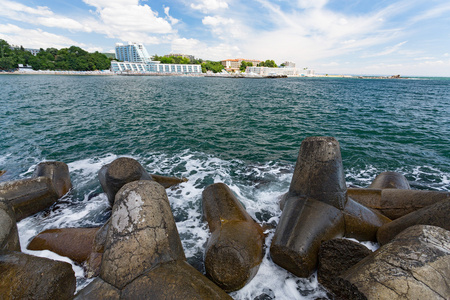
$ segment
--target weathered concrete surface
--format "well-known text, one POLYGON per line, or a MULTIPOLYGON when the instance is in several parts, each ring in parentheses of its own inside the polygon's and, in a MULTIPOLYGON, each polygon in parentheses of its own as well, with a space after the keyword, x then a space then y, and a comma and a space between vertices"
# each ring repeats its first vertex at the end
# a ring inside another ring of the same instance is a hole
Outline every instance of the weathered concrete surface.
POLYGON ((379 228, 383 225, 391 222, 391 220, 378 212, 373 211, 349 198, 343 211, 344 215, 345 227, 345 236, 350 238, 354 238, 363 241, 376 241, 376 235, 379 228))
POLYGON ((313 199, 306 199, 299 198, 286 200, 284 209, 271 244, 270 253, 272 258, 275 263, 299 277, 307 277, 311 275, 317 266, 317 258, 321 242, 335 238, 344 236, 345 230, 344 216, 340 210, 335 207, 313 199))
POLYGON ((407 228, 416 225, 431 225, 440 227, 450 231, 450 198, 421 209, 404 216, 384 225, 378 229, 377 236, 378 242, 382 245, 387 243, 393 239, 398 234, 407 228))
POLYGON ((68 257, 76 262, 81 263, 87 260, 92 251, 94 238, 99 229, 100 228, 63 228, 61 229, 52 229, 46 230, 40 233, 31 241, 27 247, 30 250, 49 250, 63 256, 68 257))
POLYGON ((319 256, 319 262, 317 274, 318 278, 318 281, 338 298, 346 299, 348 295, 343 295, 339 294, 340 288, 340 284, 338 277, 361 260, 373 252, 362 244, 346 239, 334 239, 332 240, 326 241, 321 244, 318 256, 319 256))
POLYGON ((42 162, 37 165, 32 177, 38 177, 42 176, 50 178, 57 194, 59 199, 64 195, 70 190, 72 186, 68 167, 66 163, 55 161, 45 161, 47 162, 42 162))
POLYGON ((90 253, 85 265, 85 270, 87 278, 90 278, 99 276, 100 272, 102 259, 104 251, 104 247, 106 243, 107 235, 109 228, 111 219, 109 219, 98 231, 95 236, 94 239, 91 253, 90 253))
POLYGON ((10 204, 9 203, 0 201, 0 251, 4 250, 15 251, 20 251, 20 244, 17 227, 15 214, 10 204))
POLYGON ((369 188, 378 189, 389 189, 387 188, 396 189, 410 189, 410 186, 408 181, 404 175, 397 172, 383 172, 376 176, 376 177, 369 187, 369 188))
POLYGON ((75 291, 76 282, 74 273, 70 264, 39 257, 29 255, 19 252, 11 252, 0 254, 0 299, 63 299, 72 299, 75 291))
POLYGON ((289 191, 289 196, 296 196, 313 198, 342 210, 345 206, 347 199, 347 191, 339 143, 334 137, 308 137, 302 141, 289 191))
POLYGON ((0 201, 4 201, 9 202, 15 211, 16 221, 19 221, 40 211, 49 207, 57 201, 59 197, 53 186, 52 182, 50 178, 41 176, 40 177, 4 182, 0 183, 0 201))
POLYGON ((107 235, 105 250, 103 257, 100 275, 102 279, 120 289, 147 270, 155 267, 164 262, 175 260, 185 260, 184 253, 165 190, 160 184, 149 180, 131 182, 123 186, 117 194, 112 210, 111 223, 107 235))
POLYGON ((74 300, 96 300, 101 299, 116 300, 120 300, 120 290, 102 280, 101 278, 96 278, 88 285, 75 296, 74 300))
POLYGON ((435 226, 418 225, 409 228, 399 234, 396 238, 373 253, 348 270, 341 276, 344 281, 357 287, 358 291, 370 299, 387 299, 391 300, 402 299, 449 299, 450 291, 450 231, 435 226))
POLYGON ((378 211, 389 218, 393 220, 401 217, 412 212, 436 203, 446 199, 450 199, 450 192, 431 191, 421 190, 384 189, 364 189, 354 188, 347 191, 349 197, 365 206, 378 211))
POLYGON ((214 299, 232 299, 231 297, 186 262, 179 260, 163 263, 154 269, 147 272, 126 286, 122 291, 121 299, 128 299, 132 300, 137 299, 173 300, 184 299, 203 299, 207 300, 214 299))
POLYGON ((102 187, 107 196, 111 206, 114 202, 115 196, 118 191, 127 183, 139 180, 153 180, 151 175, 147 173, 140 163, 134 159, 125 157, 122 157, 115 160, 109 164, 105 165, 99 170, 98 175, 99 180, 102 187))
POLYGON ((165 176, 159 175, 151 174, 152 179, 162 185, 163 187, 167 189, 168 188, 184 182, 186 182, 189 180, 186 178, 181 178, 165 176))
POLYGON ((211 234, 205 250, 205 267, 207 276, 220 287, 227 292, 235 291, 241 288, 246 284, 256 275, 263 258, 264 235, 261 226, 254 221, 231 191, 228 186, 222 183, 217 183, 209 186, 203 191, 202 198, 203 212, 210 228, 211 234))
POLYGON ((273 261, 294 274, 301 277, 307 277, 311 275, 317 264, 317 256, 320 243, 333 238, 345 236, 366 240, 375 240, 375 235, 379 226, 390 221, 387 218, 363 206, 348 198, 339 144, 333 137, 309 137, 302 141, 289 191, 282 198, 283 211, 273 239, 270 251, 273 261))

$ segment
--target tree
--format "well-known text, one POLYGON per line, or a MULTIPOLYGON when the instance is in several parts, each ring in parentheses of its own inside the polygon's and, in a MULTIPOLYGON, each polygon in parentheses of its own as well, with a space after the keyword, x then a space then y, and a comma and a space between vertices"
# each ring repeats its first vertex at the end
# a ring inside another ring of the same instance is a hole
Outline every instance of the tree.
POLYGON ((15 68, 16 66, 16 65, 13 58, 11 57, 2 57, 4 58, 0 58, 0 69, 3 70, 11 70, 15 68))
POLYGON ((267 61, 263 61, 257 65, 260 67, 274 67, 276 68, 277 66, 275 62, 273 61, 275 60, 265 60, 267 61))
POLYGON ((253 63, 251 62, 242 61, 241 63, 240 70, 241 72, 245 72, 247 66, 251 67, 252 65, 253 67, 253 63))
POLYGON ((217 73, 221 72, 224 68, 224 66, 220 63, 222 62, 207 61, 205 62, 203 62, 201 66, 202 66, 202 72, 205 73, 208 71, 212 71, 213 73, 217 73))
POLYGON ((266 60, 264 64, 266 67, 271 67, 276 68, 277 66, 275 62, 273 61, 275 60, 266 60))

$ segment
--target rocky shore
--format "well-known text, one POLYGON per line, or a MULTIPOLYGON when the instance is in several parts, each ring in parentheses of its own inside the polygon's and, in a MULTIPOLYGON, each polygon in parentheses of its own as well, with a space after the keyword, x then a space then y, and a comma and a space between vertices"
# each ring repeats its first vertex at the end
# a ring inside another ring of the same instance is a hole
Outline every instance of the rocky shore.
MULTIPOLYGON (((99 182, 109 201, 112 211, 111 218, 100 228, 57 228, 41 232, 27 245, 28 249, 53 251, 84 266, 86 276, 95 278, 89 285, 75 295, 75 276, 70 264, 32 256, 21 252, 16 222, 50 207, 72 188, 68 166, 62 162, 42 162, 36 168, 31 178, 0 183, 0 299, 232 299, 227 293, 243 288, 257 273, 262 260, 265 237, 263 227, 253 220, 230 189, 224 183, 215 183, 205 188, 202 197, 203 213, 211 234, 205 248, 204 262, 205 274, 190 266, 186 259, 165 189, 187 180, 148 173, 140 163, 130 158, 119 158, 98 171, 99 182)), ((412 190, 404 175, 394 172, 380 173, 367 189, 347 189, 339 142, 331 137, 309 137, 302 142, 290 187, 280 202, 282 213, 270 246, 271 259, 279 266, 300 277, 307 277, 317 270, 319 282, 326 288, 330 299, 450 299, 450 193, 444 192, 412 190), (380 248, 374 253, 361 244, 348 239, 379 242, 380 248)))

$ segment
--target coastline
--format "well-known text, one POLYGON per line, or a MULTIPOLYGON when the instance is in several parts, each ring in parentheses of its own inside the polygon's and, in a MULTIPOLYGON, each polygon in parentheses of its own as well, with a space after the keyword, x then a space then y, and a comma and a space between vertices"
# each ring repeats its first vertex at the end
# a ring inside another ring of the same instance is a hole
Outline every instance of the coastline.
POLYGON ((86 76, 170 76, 193 77, 201 77, 224 78, 249 79, 282 78, 331 78, 364 79, 412 79, 412 77, 401 77, 400 75, 388 76, 371 76, 349 75, 340 75, 330 74, 323 75, 319 74, 313 75, 303 75, 271 76, 257 76, 245 73, 233 74, 229 74, 217 73, 213 74, 209 73, 193 74, 165 73, 136 72, 114 73, 109 70, 89 71, 61 71, 39 70, 38 71, 32 70, 28 70, 24 71, 20 71, 6 72, 7 71, 0 72, 0 75, 45 75, 86 76))

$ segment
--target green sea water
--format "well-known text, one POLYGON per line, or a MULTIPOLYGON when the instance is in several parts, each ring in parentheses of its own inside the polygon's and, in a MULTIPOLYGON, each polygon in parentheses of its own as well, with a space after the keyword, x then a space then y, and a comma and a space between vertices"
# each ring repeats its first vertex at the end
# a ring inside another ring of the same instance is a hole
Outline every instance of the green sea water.
MULTIPOLYGON (((69 165, 74 188, 51 212, 30 217, 19 224, 22 246, 39 231, 50 228, 100 225, 109 217, 110 209, 95 175, 101 166, 120 156, 134 157, 151 173, 189 178, 188 182, 168 192, 169 198, 188 261, 201 271, 203 251, 209 232, 201 216, 201 192, 209 184, 220 181, 228 184, 255 220, 276 224, 281 213, 278 207, 278 197, 288 189, 301 141, 307 136, 334 136, 340 143, 347 184, 366 188, 377 174, 383 171, 398 171, 405 175, 413 188, 450 191, 450 80, 445 78, 385 79, 292 78, 282 79, 237 79, 194 77, 118 76, 103 76, 1 75, 0 80, 0 170, 6 170, 0 181, 17 179, 30 176, 36 164, 44 160, 60 160, 69 165)), ((313 278, 301 280, 274 265, 267 252, 263 265, 254 280, 244 289, 231 295, 236 299, 251 299, 264 294, 270 299, 300 299, 304 297, 327 297, 325 293, 313 278)), ((78 281, 80 289, 87 281, 80 276, 78 281)), ((269 232, 266 244, 270 245, 273 232, 269 232)))

